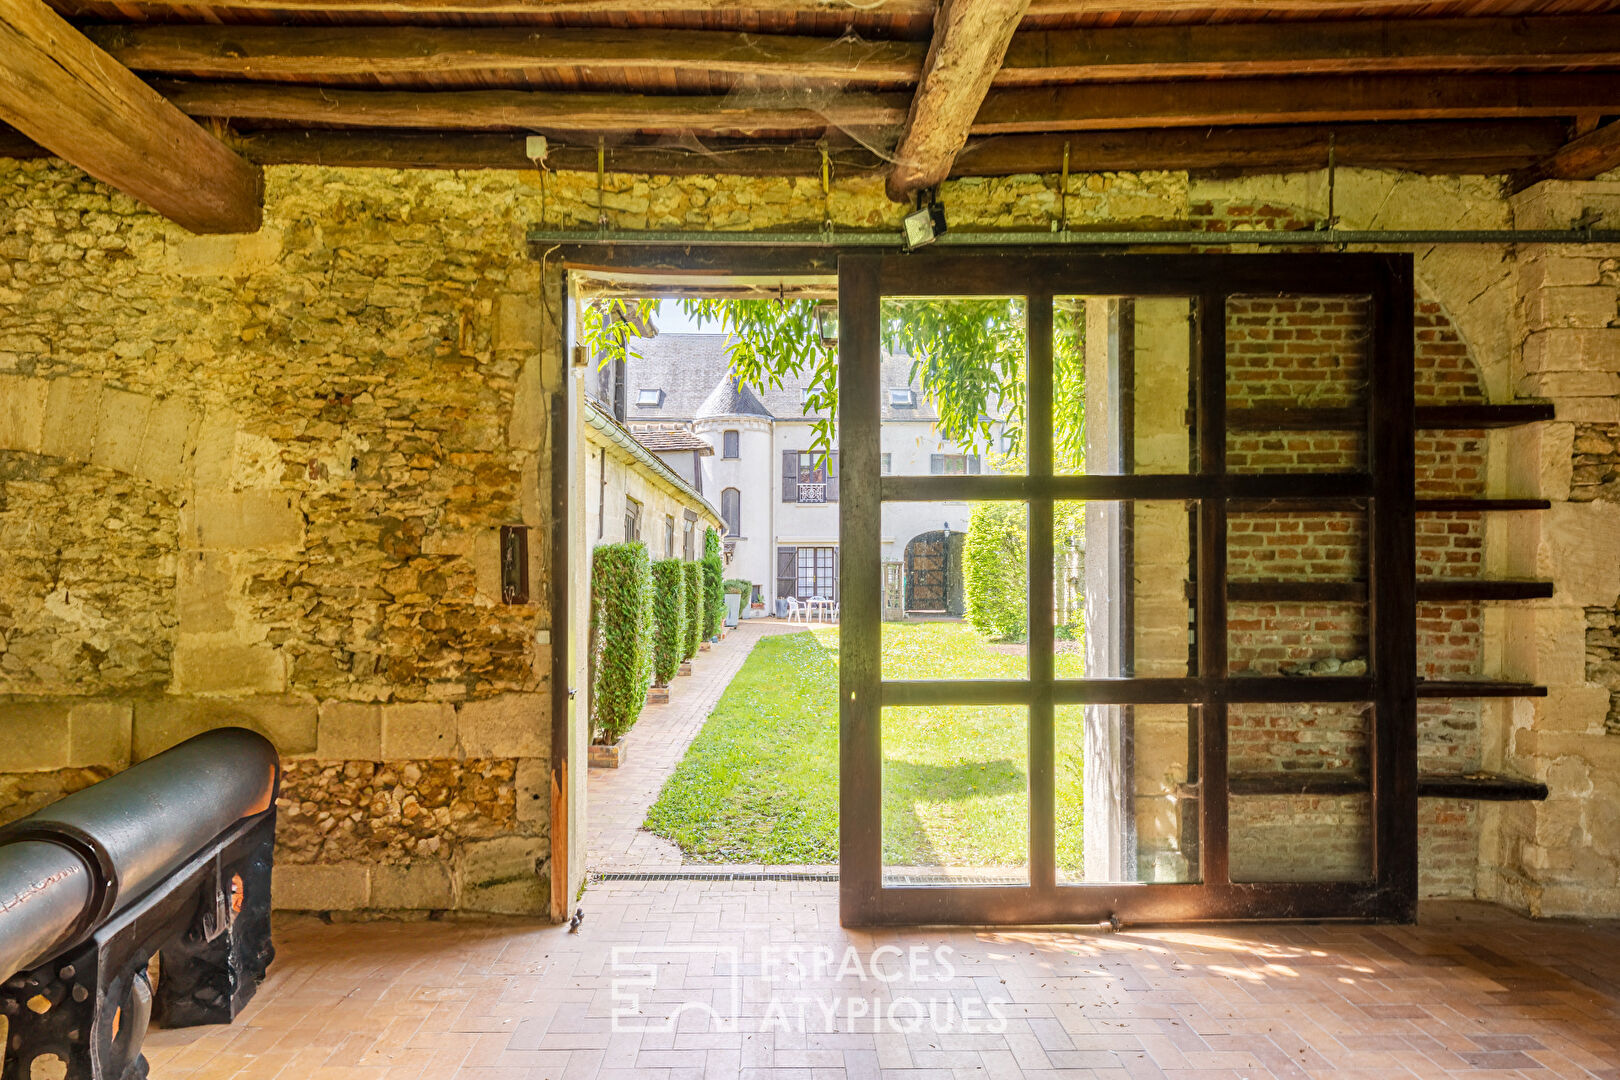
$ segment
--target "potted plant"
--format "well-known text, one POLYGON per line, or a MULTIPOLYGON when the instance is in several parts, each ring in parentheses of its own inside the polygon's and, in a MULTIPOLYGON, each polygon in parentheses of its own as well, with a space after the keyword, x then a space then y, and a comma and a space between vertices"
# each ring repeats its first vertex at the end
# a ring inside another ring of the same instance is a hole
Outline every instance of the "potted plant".
POLYGON ((726 627, 735 627, 739 624, 742 606, 745 602, 745 597, 751 597, 753 588, 752 583, 742 579, 727 579, 724 581, 725 623, 726 627))

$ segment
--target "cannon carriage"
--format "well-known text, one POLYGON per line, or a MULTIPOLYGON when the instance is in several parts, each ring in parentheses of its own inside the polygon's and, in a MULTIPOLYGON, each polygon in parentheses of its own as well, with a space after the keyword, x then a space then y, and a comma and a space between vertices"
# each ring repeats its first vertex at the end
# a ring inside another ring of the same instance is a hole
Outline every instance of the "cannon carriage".
POLYGON ((0 830, 0 1013, 7 1034, 0 1080, 32 1080, 37 1062, 59 1059, 55 1072, 71 1080, 138 1080, 148 1074, 141 1046, 150 1021, 171 1027, 230 1022, 251 999, 274 954, 270 932, 270 887, 280 766, 274 747, 255 731, 229 727, 206 732, 0 830), (149 978, 152 957, 158 957, 157 985, 149 978))

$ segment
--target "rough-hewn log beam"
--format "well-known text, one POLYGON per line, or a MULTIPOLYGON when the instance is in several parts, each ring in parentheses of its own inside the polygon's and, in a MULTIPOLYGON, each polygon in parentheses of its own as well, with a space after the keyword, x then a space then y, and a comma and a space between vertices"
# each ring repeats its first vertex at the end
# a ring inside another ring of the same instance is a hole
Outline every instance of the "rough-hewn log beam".
POLYGON ((995 81, 1000 86, 1056 82, 1284 75, 1318 75, 1425 70, 1455 71, 1616 66, 1620 61, 1620 17, 1598 16, 1515 19, 1376 20, 1231 24, 1188 26, 1138 26, 1091 30, 1022 31, 1014 37, 995 81))
POLYGON ((690 132, 717 136, 762 137, 819 133, 829 128, 879 128, 898 124, 904 115, 905 95, 837 93, 795 95, 800 104, 784 104, 778 94, 756 102, 747 95, 676 96, 512 90, 425 92, 350 90, 255 83, 157 84, 175 105, 192 116, 357 127, 458 131, 501 130, 548 132, 690 132))
POLYGON ((91 43, 40 0, 6 0, 0 7, 0 117, 37 143, 195 232, 255 231, 261 220, 262 179, 259 169, 240 158, 91 43))
POLYGON ((1620 113, 1620 76, 1606 73, 1576 74, 1532 74, 1460 75, 1441 79, 1423 76, 1331 76, 1319 78, 1269 78, 1204 81, 1195 86, 1182 83, 1119 83, 993 90, 973 123, 974 134, 1025 133, 1155 127, 1568 116, 1578 112, 1620 113))
POLYGON ((114 25, 88 28, 86 33, 119 62, 136 71, 165 76, 238 80, 313 81, 330 78, 470 75, 523 77, 561 69, 596 67, 610 73, 683 71, 828 81, 858 86, 914 82, 920 72, 926 46, 912 42, 883 42, 716 31, 407 27, 318 27, 114 25))
POLYGON ((899 200, 920 189, 935 185, 948 176, 951 165, 968 138, 970 127, 1030 0, 942 0, 933 22, 933 31, 925 65, 885 186, 891 199, 899 200))
POLYGON ((1547 156, 1513 178, 1513 190, 1518 191, 1546 179, 1575 180, 1587 180, 1620 166, 1620 122, 1611 122, 1564 144, 1547 156))
MULTIPOLYGON (((1066 143, 1072 159, 1098 170, 1181 169, 1240 173, 1325 167, 1331 135, 1339 163, 1349 166, 1392 167, 1428 172, 1496 174, 1524 168, 1553 152, 1564 141, 1564 125, 1555 119, 1259 128, 1168 129, 1045 136, 1019 135, 971 139, 958 158, 952 176, 985 176, 1058 172, 1066 143)), ((304 163, 362 167, 532 170, 521 134, 426 134, 370 131, 268 130, 237 136, 233 143, 248 159, 264 164, 304 163)), ((708 173, 781 176, 819 176, 820 153, 812 143, 802 142, 768 146, 717 146, 708 152, 657 146, 609 146, 605 163, 610 172, 673 175, 708 173)), ((874 173, 884 167, 881 158, 857 147, 843 146, 830 150, 836 176, 874 173)), ((594 144, 567 145, 553 144, 546 164, 553 169, 594 171, 596 150, 594 144)))

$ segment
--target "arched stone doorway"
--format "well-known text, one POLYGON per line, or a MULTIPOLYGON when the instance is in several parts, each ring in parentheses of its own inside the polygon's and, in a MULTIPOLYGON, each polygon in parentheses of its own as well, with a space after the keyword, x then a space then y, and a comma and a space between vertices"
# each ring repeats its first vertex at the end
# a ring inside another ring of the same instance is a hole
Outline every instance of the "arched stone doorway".
POLYGON ((961 616, 963 612, 961 575, 961 549, 965 533, 953 530, 935 530, 916 535, 907 545, 904 554, 905 590, 905 609, 908 614, 961 616))

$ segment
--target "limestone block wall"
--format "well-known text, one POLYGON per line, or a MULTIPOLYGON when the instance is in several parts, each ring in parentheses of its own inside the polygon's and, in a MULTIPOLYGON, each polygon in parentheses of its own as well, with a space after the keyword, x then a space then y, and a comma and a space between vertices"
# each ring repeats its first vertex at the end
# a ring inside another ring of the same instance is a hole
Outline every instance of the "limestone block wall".
MULTIPOLYGON (((1504 558, 1509 573, 1553 578, 1555 597, 1515 613, 1501 659, 1506 675, 1549 685, 1548 698, 1516 702, 1495 753, 1513 769, 1547 782, 1551 793, 1546 803, 1515 805, 1502 810, 1488 888, 1506 902, 1542 915, 1620 915, 1620 734, 1615 734, 1614 627, 1620 603, 1620 510, 1610 466, 1620 418, 1620 249, 1598 245, 1554 248, 1528 244, 1518 253, 1516 321, 1521 340, 1514 372, 1519 393, 1554 400, 1559 420, 1515 435, 1507 470, 1497 481, 1504 493, 1552 499, 1551 511, 1515 516, 1507 530, 1504 558)), ((1567 227, 1588 210, 1620 219, 1620 182, 1544 182, 1513 198, 1514 221, 1523 228, 1567 227)))
POLYGON ((281 908, 542 912, 548 910, 550 690, 545 552, 547 440, 540 268, 524 246, 524 228, 538 215, 537 194, 509 178, 277 169, 269 177, 265 228, 253 236, 194 238, 61 163, 0 161, 0 717, 0 817, 14 818, 208 727, 241 723, 268 734, 285 760, 275 900, 281 908), (534 604, 500 603, 497 535, 502 524, 530 525, 534 604))

